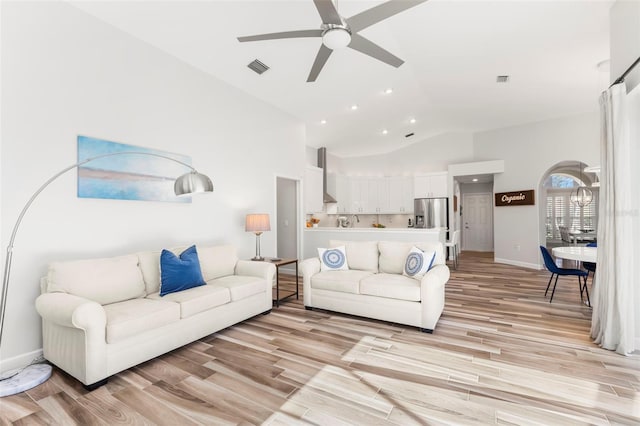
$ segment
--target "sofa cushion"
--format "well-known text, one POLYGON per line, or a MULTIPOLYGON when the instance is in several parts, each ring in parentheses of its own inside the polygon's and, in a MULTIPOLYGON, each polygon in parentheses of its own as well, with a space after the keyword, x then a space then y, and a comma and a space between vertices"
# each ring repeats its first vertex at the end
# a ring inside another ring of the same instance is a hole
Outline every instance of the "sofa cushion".
POLYGON ((163 326, 180 320, 180 304, 162 300, 152 300, 145 298, 138 298, 110 304, 104 306, 107 319, 106 334, 107 343, 114 343, 130 337, 134 337, 146 331, 156 329, 163 326))
POLYGON ((141 271, 138 265, 138 257, 134 255, 123 256, 110 258, 91 259, 63 262, 52 262, 49 266, 47 277, 47 292, 64 292, 88 299, 104 305, 145 296, 145 286, 141 271))
POLYGON ((420 281, 413 278, 402 275, 394 274, 380 273, 367 277, 360 282, 360 293, 368 295, 402 300, 419 302, 421 299, 421 290, 420 281))
POLYGON ((320 289, 347 293, 360 294, 360 281, 365 278, 374 274, 370 271, 350 270, 345 271, 333 271, 319 272, 311 277, 311 287, 315 289, 320 289))
POLYGON ((348 270, 349 268, 344 245, 330 249, 324 248, 319 248, 317 249, 320 262, 321 271, 340 270, 348 270))
POLYGON ((231 301, 237 301, 264 292, 267 287, 267 285, 264 279, 258 277, 234 275, 227 276, 208 281, 208 285, 225 288, 229 289, 231 301))
POLYGON ((379 254, 377 241, 349 241, 331 240, 329 243, 330 247, 345 246, 347 261, 350 269, 362 270, 365 271, 378 272, 378 260, 379 254))
POLYGON ((208 282, 210 280, 234 274, 236 265, 238 260, 237 250, 234 246, 228 245, 222 246, 198 247, 198 250, 201 268, 204 280, 208 282))
POLYGON ((435 256, 435 251, 424 251, 414 246, 411 249, 406 259, 403 271, 403 275, 411 277, 415 279, 421 280, 425 273, 432 267, 435 256))
POLYGON ((443 249, 442 243, 438 242, 406 242, 382 241, 378 243, 380 254, 379 262, 380 272, 396 274, 402 274, 403 272, 407 256, 412 247, 416 247, 424 251, 434 251, 436 254, 432 265, 444 264, 443 249))
MULTIPOLYGON (((160 259, 161 251, 146 251, 137 253, 139 260, 139 265, 144 279, 146 290, 146 294, 158 293, 160 286, 160 259)), ((185 247, 180 247, 178 248, 174 248, 168 249, 174 254, 178 255, 187 248, 185 247)))
POLYGON ((196 247, 193 245, 184 251, 178 256, 167 250, 162 250, 160 258, 161 281, 160 292, 160 296, 189 289, 195 287, 205 285, 201 270, 196 247))
POLYGON ((162 296, 157 292, 146 297, 155 300, 161 300, 174 302, 180 305, 180 318, 186 318, 207 310, 227 303, 231 301, 230 290, 225 287, 217 287, 209 285, 205 285, 170 294, 162 296))

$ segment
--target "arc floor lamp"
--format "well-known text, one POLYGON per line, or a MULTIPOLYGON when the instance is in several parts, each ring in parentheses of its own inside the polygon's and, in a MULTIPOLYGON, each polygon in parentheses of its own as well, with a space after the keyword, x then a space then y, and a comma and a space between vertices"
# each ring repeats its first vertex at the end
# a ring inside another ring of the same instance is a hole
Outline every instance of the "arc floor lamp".
MULTIPOLYGON (((139 155, 163 158, 183 165, 192 171, 176 178, 174 185, 175 196, 184 196, 197 193, 214 192, 213 184, 209 177, 200 173, 190 165, 171 157, 153 153, 129 151, 124 151, 99 155, 89 158, 65 168, 51 177, 41 186, 33 194, 22 209, 14 226, 7 248, 0 306, 0 348, 1 348, 11 267, 14 242, 19 227, 25 214, 38 195, 60 176, 71 170, 98 159, 111 156, 126 155, 139 155)), ((11 395, 27 390, 44 382, 50 377, 52 369, 49 364, 33 364, 6 375, 0 379, 0 397, 11 395)))

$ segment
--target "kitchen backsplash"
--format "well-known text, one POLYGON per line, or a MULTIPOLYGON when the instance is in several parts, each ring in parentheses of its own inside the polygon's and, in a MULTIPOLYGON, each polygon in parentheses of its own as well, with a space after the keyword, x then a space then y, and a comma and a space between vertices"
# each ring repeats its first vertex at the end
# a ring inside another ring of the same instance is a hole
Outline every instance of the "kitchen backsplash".
POLYGON ((307 222, 312 217, 320 220, 317 227, 330 227, 334 228, 338 226, 338 218, 342 216, 353 222, 352 228, 371 228, 374 223, 383 225, 388 228, 407 228, 409 219, 414 223, 414 216, 407 214, 372 214, 346 215, 317 213, 312 215, 310 214, 306 215, 307 222))

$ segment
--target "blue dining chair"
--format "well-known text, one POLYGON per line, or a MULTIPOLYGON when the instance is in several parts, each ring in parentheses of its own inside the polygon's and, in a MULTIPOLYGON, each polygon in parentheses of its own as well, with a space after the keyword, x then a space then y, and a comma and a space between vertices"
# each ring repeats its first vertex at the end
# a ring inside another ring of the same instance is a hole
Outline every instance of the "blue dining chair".
POLYGON ((550 287, 551 281, 555 275, 555 281, 550 300, 551 304, 554 295, 559 275, 568 276, 574 275, 578 277, 581 300, 583 300, 583 294, 586 290, 586 296, 588 305, 590 306, 590 301, 586 281, 589 272, 579 269, 560 268, 556 265, 551 255, 545 246, 540 246, 541 253, 546 267, 552 274, 549 280, 545 293, 545 298, 550 287))
MULTIPOLYGON (((585 270, 586 268, 587 272, 587 279, 590 271, 591 272, 595 274, 596 269, 596 265, 595 263, 587 262, 583 262, 582 264, 585 270)), ((593 242, 586 245, 586 247, 597 247, 597 243, 593 242)))

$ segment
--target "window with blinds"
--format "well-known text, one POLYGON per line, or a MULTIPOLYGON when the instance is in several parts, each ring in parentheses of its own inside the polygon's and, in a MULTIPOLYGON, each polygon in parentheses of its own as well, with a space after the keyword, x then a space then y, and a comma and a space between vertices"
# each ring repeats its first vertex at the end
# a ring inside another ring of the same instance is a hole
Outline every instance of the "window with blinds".
POLYGON ((593 192, 594 197, 592 202, 588 205, 582 208, 571 202, 570 197, 572 189, 567 189, 556 188, 547 190, 546 223, 546 235, 547 239, 557 240, 561 239, 559 228, 561 226, 567 226, 571 231, 588 230, 595 230, 597 223, 598 195, 597 190, 593 192))

